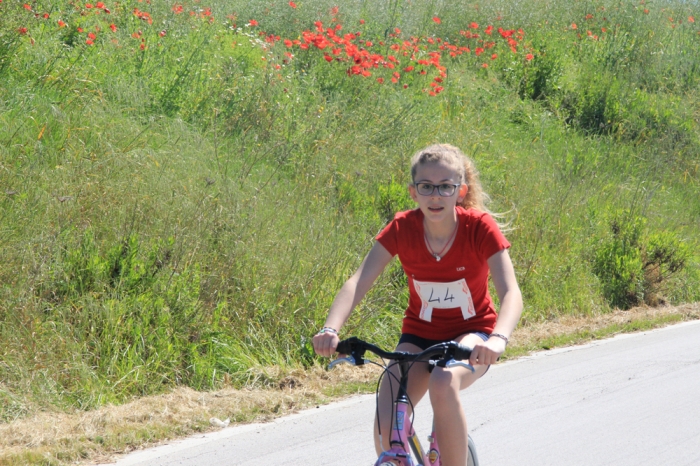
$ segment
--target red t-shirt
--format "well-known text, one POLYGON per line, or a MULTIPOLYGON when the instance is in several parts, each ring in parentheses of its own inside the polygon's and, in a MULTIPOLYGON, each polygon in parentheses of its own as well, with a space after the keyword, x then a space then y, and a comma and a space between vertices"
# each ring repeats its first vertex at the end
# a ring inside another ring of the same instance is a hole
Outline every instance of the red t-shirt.
POLYGON ((453 245, 439 261, 432 256, 425 243, 424 234, 423 213, 418 209, 396 213, 394 220, 379 233, 376 239, 393 255, 398 256, 408 279, 410 293, 409 302, 403 322, 402 332, 416 335, 423 338, 438 340, 448 340, 470 331, 492 332, 497 318, 496 311, 488 290, 488 268, 487 259, 499 251, 509 248, 510 244, 504 236, 491 216, 486 213, 473 209, 466 210, 458 205, 456 209, 459 223, 453 245))

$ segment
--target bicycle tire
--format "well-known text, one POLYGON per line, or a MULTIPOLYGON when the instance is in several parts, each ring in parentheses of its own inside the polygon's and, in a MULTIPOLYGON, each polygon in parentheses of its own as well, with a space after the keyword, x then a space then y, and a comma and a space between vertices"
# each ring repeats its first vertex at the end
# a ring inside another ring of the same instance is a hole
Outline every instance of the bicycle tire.
POLYGON ((468 466, 479 466, 479 463, 475 444, 471 436, 468 436, 468 463, 467 461, 468 466))

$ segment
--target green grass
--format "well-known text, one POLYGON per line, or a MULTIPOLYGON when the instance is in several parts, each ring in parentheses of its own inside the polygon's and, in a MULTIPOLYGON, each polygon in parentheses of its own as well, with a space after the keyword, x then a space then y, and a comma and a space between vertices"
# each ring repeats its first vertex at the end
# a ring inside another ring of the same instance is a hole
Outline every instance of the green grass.
MULTIPOLYGON (((308 345, 341 284, 360 263, 374 236, 396 210, 412 207, 405 191, 409 159, 415 151, 435 141, 454 143, 475 159, 494 209, 511 222, 512 255, 525 300, 524 324, 570 315, 584 316, 641 303, 680 303, 700 300, 700 258, 697 254, 700 208, 698 101, 700 42, 694 6, 679 2, 636 4, 573 2, 478 5, 470 2, 348 1, 334 15, 331 2, 264 3, 214 0, 207 5, 185 3, 177 15, 169 2, 108 4, 110 14, 57 0, 28 3, 0 2, 0 376, 0 417, 5 423, 44 409, 89 409, 187 385, 202 391, 230 386, 275 386, 266 367, 307 367, 316 361, 308 345), (384 56, 395 54, 402 63, 397 69, 373 68, 370 78, 347 74, 352 63, 324 60, 328 49, 285 47, 283 39, 297 40, 317 22, 343 25, 342 34, 360 31, 366 48, 384 56), (422 64, 403 72, 410 59, 390 47, 414 36, 432 51, 440 51, 445 74, 436 97, 427 93, 439 70, 422 64), (470 53, 452 57, 428 37, 471 47, 470 53), (497 28, 524 30, 513 54, 497 28), (477 57, 475 51, 492 23, 495 46, 477 57), (470 23, 478 22, 481 39, 468 39, 459 31, 472 31, 470 23), (133 14, 134 7, 150 13, 153 25, 133 14), (398 69, 399 84, 390 83, 398 69)), ((393 345, 406 301, 405 278, 395 264, 384 274, 342 332, 393 345)))

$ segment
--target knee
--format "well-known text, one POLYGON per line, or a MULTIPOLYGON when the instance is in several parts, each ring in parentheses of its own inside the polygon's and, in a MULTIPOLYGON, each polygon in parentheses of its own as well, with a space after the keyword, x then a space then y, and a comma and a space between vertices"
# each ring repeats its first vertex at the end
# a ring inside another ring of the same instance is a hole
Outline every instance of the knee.
POLYGON ((429 392, 431 403, 434 408, 444 404, 453 408, 455 400, 459 401, 459 396, 460 382, 459 377, 455 376, 451 371, 439 368, 436 368, 431 375, 429 383, 429 392))

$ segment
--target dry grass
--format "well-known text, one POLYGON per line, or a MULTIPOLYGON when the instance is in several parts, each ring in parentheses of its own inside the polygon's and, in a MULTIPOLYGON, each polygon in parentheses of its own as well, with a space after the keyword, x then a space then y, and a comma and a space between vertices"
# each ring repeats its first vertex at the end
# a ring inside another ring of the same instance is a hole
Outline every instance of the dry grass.
MULTIPOLYGON (((349 367, 340 367, 330 373, 319 367, 307 372, 295 371, 284 374, 266 374, 280 381, 279 386, 263 390, 247 390, 225 389, 214 392, 199 392, 186 388, 179 388, 165 395, 144 397, 120 406, 106 406, 95 411, 67 413, 47 412, 0 426, 0 464, 58 464, 109 461, 114 455, 150 446, 169 439, 214 429, 209 422, 210 417, 229 418, 233 424, 267 420, 322 403, 328 402, 331 398, 370 389, 379 374, 378 369, 369 366, 361 370, 349 367)), ((563 317, 555 321, 534 324, 518 329, 513 336, 511 348, 515 353, 542 348, 545 341, 556 341, 557 345, 578 343, 584 340, 617 333, 631 324, 642 324, 646 328, 665 325, 669 323, 700 318, 700 303, 676 307, 640 308, 585 318, 563 317)))

